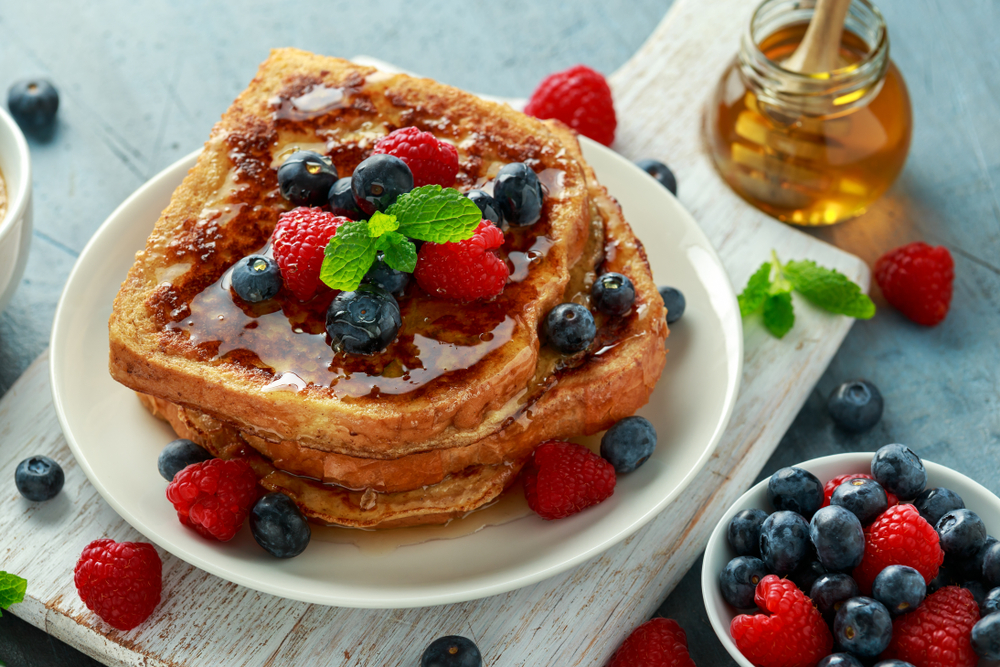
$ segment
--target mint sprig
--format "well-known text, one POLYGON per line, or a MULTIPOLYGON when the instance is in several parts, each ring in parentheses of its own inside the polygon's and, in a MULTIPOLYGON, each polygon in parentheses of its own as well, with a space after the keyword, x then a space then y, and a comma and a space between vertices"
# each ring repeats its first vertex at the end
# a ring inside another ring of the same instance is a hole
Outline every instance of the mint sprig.
POLYGON ((819 266, 811 260, 791 261, 783 265, 772 250, 772 260, 762 265, 749 279, 747 285, 738 297, 742 317, 747 317, 761 311, 764 325, 775 337, 782 338, 793 327, 795 318, 791 295, 793 289, 816 306, 833 313, 846 315, 859 319, 869 319, 875 314, 875 307, 870 298, 861 291, 860 287, 836 270, 819 266))
POLYGON ((437 243, 454 242, 471 238, 482 217, 481 211, 476 204, 453 188, 443 188, 439 185, 428 185, 414 189, 398 198, 386 212, 395 216, 399 222, 398 232, 410 238, 437 243))
POLYGON ((2 571, 0 571, 0 609, 8 609, 11 605, 22 602, 26 593, 27 581, 19 576, 2 571))

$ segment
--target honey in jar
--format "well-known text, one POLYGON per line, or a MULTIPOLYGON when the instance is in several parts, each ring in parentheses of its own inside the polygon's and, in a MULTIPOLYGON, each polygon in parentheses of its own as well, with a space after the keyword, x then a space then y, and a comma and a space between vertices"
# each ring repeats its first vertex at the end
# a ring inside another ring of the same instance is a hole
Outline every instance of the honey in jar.
POLYGON ((721 78, 707 109, 705 130, 709 149, 720 174, 737 193, 758 208, 783 221, 802 226, 829 225, 860 215, 889 188, 903 168, 911 137, 911 113, 909 97, 902 76, 889 59, 889 41, 884 22, 878 10, 866 0, 855 0, 850 7, 839 47, 838 67, 834 71, 808 74, 787 70, 780 64, 793 54, 805 34, 814 8, 808 0, 767 0, 756 10, 737 57, 721 78))

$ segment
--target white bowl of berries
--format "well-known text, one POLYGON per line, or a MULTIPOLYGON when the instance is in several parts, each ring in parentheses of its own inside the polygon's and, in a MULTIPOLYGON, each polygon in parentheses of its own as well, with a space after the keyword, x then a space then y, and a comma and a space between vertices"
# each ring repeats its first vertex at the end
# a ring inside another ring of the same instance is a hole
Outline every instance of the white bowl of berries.
POLYGON ((993 665, 1000 653, 1000 544, 991 536, 1000 536, 1000 499, 978 483, 947 467, 923 460, 903 445, 887 445, 875 453, 848 453, 818 458, 778 471, 746 492, 726 513, 712 532, 704 557, 701 586, 708 616, 717 636, 736 662, 743 667, 851 667, 865 665, 892 667, 940 665, 993 665), (943 651, 951 657, 943 662, 931 658, 943 651))

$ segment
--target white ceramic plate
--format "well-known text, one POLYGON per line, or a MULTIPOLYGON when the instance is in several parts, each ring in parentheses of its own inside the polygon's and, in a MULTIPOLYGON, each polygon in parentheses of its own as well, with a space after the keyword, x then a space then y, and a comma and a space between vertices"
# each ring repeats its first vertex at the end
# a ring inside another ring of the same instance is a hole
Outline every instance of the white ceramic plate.
MULTIPOLYGON (((706 611, 712 626, 726 650, 741 667, 754 667, 753 663, 741 654, 729 632, 731 621, 739 612, 727 603, 722 596, 718 581, 719 573, 736 554, 728 543, 727 528, 733 517, 741 510, 757 508, 769 512, 774 511, 767 499, 767 478, 753 487, 737 500, 717 524, 709 540, 703 561, 701 584, 706 611)), ((927 475, 927 488, 943 487, 953 490, 961 496, 967 508, 977 513, 982 519, 990 535, 1000 535, 1000 499, 984 487, 961 473, 931 461, 923 460, 927 475)), ((875 452, 838 454, 810 460, 795 466, 815 474, 824 484, 838 475, 853 473, 871 473, 871 461, 875 452)), ((983 660, 981 665, 996 664, 983 660)))
POLYGON ((170 553, 217 576, 271 594, 326 605, 381 608, 423 606, 463 601, 509 591, 557 574, 605 550, 641 527, 681 493, 711 455, 730 417, 741 375, 742 333, 737 301, 721 262, 696 223, 663 187, 627 160, 594 142, 584 141, 584 153, 645 244, 657 281, 679 287, 687 297, 687 312, 671 329, 667 367, 650 403, 641 411, 658 429, 659 445, 653 457, 639 470, 622 478, 610 500, 568 519, 551 523, 529 516, 456 539, 430 541, 375 555, 351 545, 314 540, 304 554, 291 560, 274 560, 255 544, 246 525, 234 541, 222 544, 206 540, 181 525, 164 495, 166 482, 158 475, 156 461, 161 448, 175 437, 169 427, 148 415, 130 390, 114 382, 108 374, 108 321, 114 295, 173 191, 196 160, 197 152, 177 162, 137 190, 106 221, 85 248, 70 277, 57 309, 51 344, 51 371, 55 405, 67 440, 87 476, 107 502, 133 527, 170 553))

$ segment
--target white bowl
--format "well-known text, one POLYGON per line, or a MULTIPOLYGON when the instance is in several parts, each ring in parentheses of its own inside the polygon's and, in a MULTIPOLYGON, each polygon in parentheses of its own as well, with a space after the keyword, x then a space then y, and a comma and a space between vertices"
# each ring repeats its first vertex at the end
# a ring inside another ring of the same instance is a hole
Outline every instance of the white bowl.
MULTIPOLYGON (((708 617, 722 644, 737 663, 743 667, 755 666, 740 653, 728 630, 732 620, 739 612, 723 599, 718 581, 719 573, 736 554, 728 543, 727 528, 733 517, 741 510, 757 508, 769 512, 774 511, 767 498, 767 478, 753 487, 736 501, 725 514, 714 529, 705 551, 701 581, 704 601, 708 617)), ((951 489, 961 496, 967 508, 977 513, 983 521, 990 535, 1000 536, 1000 498, 973 480, 951 469, 923 459, 927 474, 927 487, 943 487, 951 489)), ((874 452, 831 455, 811 460, 795 465, 816 475, 823 484, 836 476, 849 473, 869 473, 874 452)), ((995 664, 982 661, 981 664, 995 664)))
POLYGON ((24 137, 16 123, 4 109, 0 108, 0 171, 6 184, 7 198, 6 212, 0 219, 0 313, 6 307, 19 283, 27 261, 32 233, 31 170, 29 150, 24 137))

